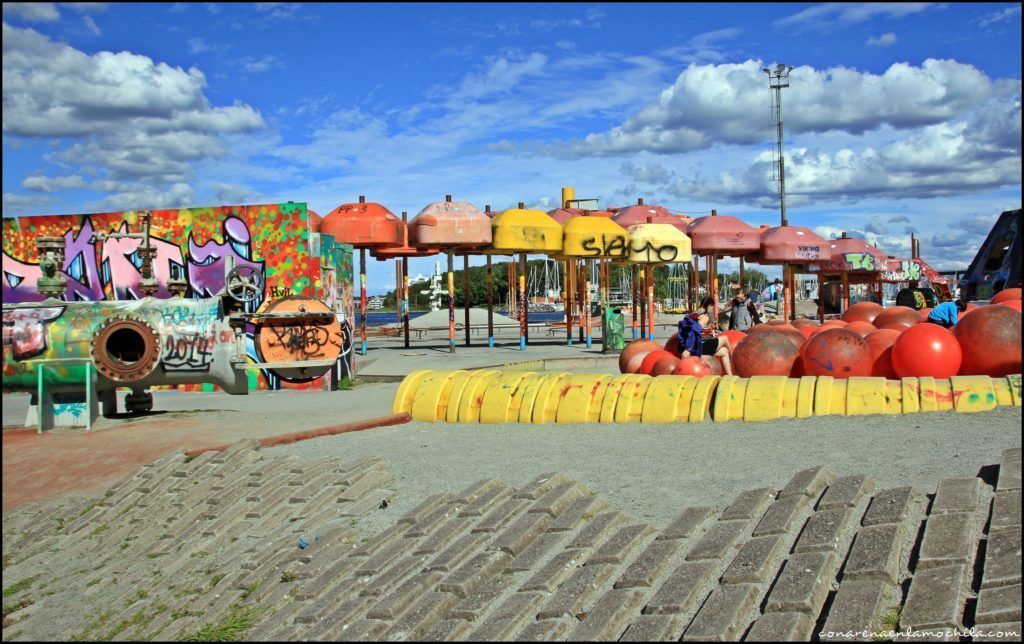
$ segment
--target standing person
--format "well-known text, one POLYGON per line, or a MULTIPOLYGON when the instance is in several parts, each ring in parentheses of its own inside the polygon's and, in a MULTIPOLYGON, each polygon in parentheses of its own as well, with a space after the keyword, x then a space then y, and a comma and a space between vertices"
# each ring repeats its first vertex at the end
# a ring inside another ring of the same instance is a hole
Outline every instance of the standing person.
POLYGON ((731 311, 729 327, 730 330, 738 330, 746 332, 753 325, 761 322, 760 316, 753 300, 748 298, 745 291, 742 287, 736 287, 734 298, 730 301, 731 307, 731 311))
POLYGON ((957 300, 944 302, 935 307, 928 315, 927 322, 940 325, 948 329, 955 326, 958 321, 959 314, 965 312, 967 308, 967 301, 958 298, 957 300))
POLYGON ((705 355, 719 357, 726 375, 733 375, 731 363, 731 355, 732 347, 727 336, 714 337, 709 311, 712 310, 713 302, 711 297, 705 297, 698 308, 679 322, 678 340, 681 356, 685 358, 691 356, 701 357, 705 355))

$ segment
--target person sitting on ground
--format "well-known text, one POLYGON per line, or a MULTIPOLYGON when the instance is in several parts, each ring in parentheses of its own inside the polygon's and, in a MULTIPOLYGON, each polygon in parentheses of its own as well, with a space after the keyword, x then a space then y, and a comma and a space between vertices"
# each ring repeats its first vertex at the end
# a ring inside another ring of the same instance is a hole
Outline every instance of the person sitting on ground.
POLYGON ((695 311, 683 318, 679 324, 678 339, 682 357, 694 356, 699 357, 706 355, 719 357, 726 375, 733 375, 731 363, 731 355, 732 347, 727 336, 714 337, 710 315, 713 304, 712 298, 706 296, 695 311))
POLYGON ((965 312, 967 308, 967 302, 961 298, 956 300, 944 302, 935 307, 929 314, 926 321, 930 323, 937 324, 946 328, 954 327, 957 323, 959 314, 965 312))
POLYGON ((746 332, 753 325, 761 322, 760 315, 753 300, 748 298, 745 291, 741 286, 734 287, 735 297, 730 301, 731 307, 731 312, 729 326, 729 330, 738 330, 746 332))

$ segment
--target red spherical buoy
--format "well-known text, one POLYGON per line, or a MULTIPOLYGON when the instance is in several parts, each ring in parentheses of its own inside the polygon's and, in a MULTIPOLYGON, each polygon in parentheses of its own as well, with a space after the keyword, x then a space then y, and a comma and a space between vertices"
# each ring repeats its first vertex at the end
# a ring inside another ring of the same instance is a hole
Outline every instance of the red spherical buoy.
POLYGON ((647 354, 641 363, 637 373, 648 375, 652 375, 652 370, 655 364, 663 357, 674 357, 668 352, 662 349, 658 349, 647 354))
POLYGON ((803 333, 792 326, 788 324, 778 324, 774 325, 757 325, 748 331, 748 336, 753 334, 766 332, 783 334, 799 349, 806 339, 803 333))
POLYGON ((846 378, 856 376, 870 376, 872 367, 870 347, 860 335, 848 329, 830 329, 816 335, 807 341, 800 353, 803 367, 803 375, 814 376, 830 376, 838 378, 846 378))
POLYGON ((856 333, 863 338, 879 329, 880 328, 867 322, 855 321, 850 323, 846 328, 846 330, 856 333))
POLYGON ((659 358, 656 362, 655 362, 649 374, 653 376, 667 375, 672 374, 674 370, 680 361, 677 357, 670 355, 659 358))
POLYGON ((799 355, 797 347, 785 334, 771 331, 764 331, 756 333, 750 333, 734 351, 732 357, 735 374, 741 377, 748 377, 756 375, 777 375, 788 376, 799 355))
POLYGON ((967 375, 986 375, 997 377, 1021 373, 1022 365, 1021 349, 1022 335, 1022 316, 1010 307, 997 305, 980 307, 967 315, 960 318, 952 333, 963 355, 960 373, 967 375))
POLYGON ((894 370, 899 377, 923 377, 946 378, 957 375, 961 366, 962 352, 956 338, 947 329, 935 324, 925 323, 916 325, 899 335, 892 348, 891 360, 894 370))
POLYGON ((632 357, 639 353, 645 353, 663 348, 659 344, 650 340, 642 339, 634 340, 627 344, 625 348, 620 352, 619 363, 620 372, 627 373, 626 367, 632 357))
POLYGON ((995 305, 1005 307, 1015 311, 1019 314, 1022 313, 1022 300, 1008 300, 1001 302, 995 305))
POLYGON ((846 311, 841 316, 843 321, 850 322, 860 321, 873 323, 876 317, 884 311, 884 307, 876 303, 868 301, 855 303, 846 311))
POLYGON ((891 363, 891 348, 902 331, 888 329, 881 329, 865 337, 871 351, 872 367, 872 376, 883 377, 889 379, 897 379, 898 377, 891 363))
POLYGON ((922 319, 921 314, 917 311, 909 307, 901 306, 896 306, 885 310, 877 316, 873 323, 878 328, 894 323, 901 323, 909 325, 915 324, 922 319))
POLYGON ((694 356, 690 356, 679 360, 672 373, 674 375, 690 375, 699 378, 710 375, 712 375, 712 369, 702 358, 694 356))
POLYGON ((795 328, 801 330, 805 327, 816 327, 820 324, 815 320, 804 318, 798 318, 793 320, 790 324, 795 328))
POLYGON ((704 355, 700 357, 711 370, 711 374, 720 376, 724 374, 724 368, 719 358, 715 356, 704 355))
POLYGON ((663 348, 677 358, 681 356, 681 350, 679 346, 679 338, 678 333, 672 333, 665 343, 663 348))
POLYGON ((910 328, 912 325, 905 324, 901 323, 891 323, 879 328, 879 330, 891 330, 900 333, 910 328))
POLYGON ((838 319, 831 320, 827 320, 821 324, 823 327, 828 326, 833 326, 843 328, 847 327, 849 325, 846 321, 838 319))
POLYGON ((927 320, 929 314, 934 310, 933 307, 927 307, 922 309, 918 312, 921 317, 921 321, 927 320))
POLYGON ((821 331, 824 327, 816 326, 812 326, 804 325, 799 328, 799 331, 803 334, 805 338, 809 338, 817 332, 821 331))
POLYGON ((634 374, 638 373, 643 361, 650 352, 641 352, 633 355, 629 360, 624 371, 622 373, 634 374))
POLYGON ((1005 301, 1020 300, 1022 299, 1022 288, 1008 288, 996 293, 989 301, 990 304, 998 304, 1005 301))

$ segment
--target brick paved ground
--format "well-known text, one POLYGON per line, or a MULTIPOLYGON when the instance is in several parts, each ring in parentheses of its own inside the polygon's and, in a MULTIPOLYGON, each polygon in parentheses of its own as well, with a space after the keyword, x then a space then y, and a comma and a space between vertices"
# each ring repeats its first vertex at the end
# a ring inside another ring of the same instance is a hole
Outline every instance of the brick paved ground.
POLYGON ((516 489, 499 480, 482 480, 459 492, 432 495, 371 540, 358 536, 355 517, 385 500, 391 476, 383 462, 369 458, 345 465, 329 459, 264 458, 248 443, 221 454, 206 454, 186 463, 180 454, 166 456, 123 480, 95 504, 30 506, 4 517, 5 639, 185 637, 206 628, 236 626, 255 639, 687 640, 870 639, 862 631, 975 629, 1021 633, 1021 450, 1006 450, 999 465, 981 470, 985 478, 946 479, 930 491, 905 487, 880 490, 865 476, 840 476, 820 466, 798 472, 787 482, 744 492, 725 508, 689 507, 662 531, 634 520, 582 484, 556 472, 541 476, 516 489), (296 546, 299 535, 311 543, 305 550, 296 546))

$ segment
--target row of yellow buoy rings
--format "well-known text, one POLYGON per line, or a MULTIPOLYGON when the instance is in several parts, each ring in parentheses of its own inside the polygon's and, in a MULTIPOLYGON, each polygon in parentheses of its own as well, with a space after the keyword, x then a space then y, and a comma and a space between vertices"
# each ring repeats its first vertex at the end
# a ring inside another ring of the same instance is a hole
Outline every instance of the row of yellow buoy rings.
POLYGON ((903 414, 936 411, 976 412, 1021 405, 1021 375, 993 379, 987 376, 958 376, 947 379, 905 378, 898 380, 870 377, 839 379, 816 377, 788 378, 783 376, 725 377, 662 376, 655 379, 644 375, 483 370, 413 371, 401 382, 393 403, 393 413, 409 413, 417 421, 463 423, 640 423, 702 422, 710 415, 716 423, 734 420, 757 421, 835 415, 903 414))

